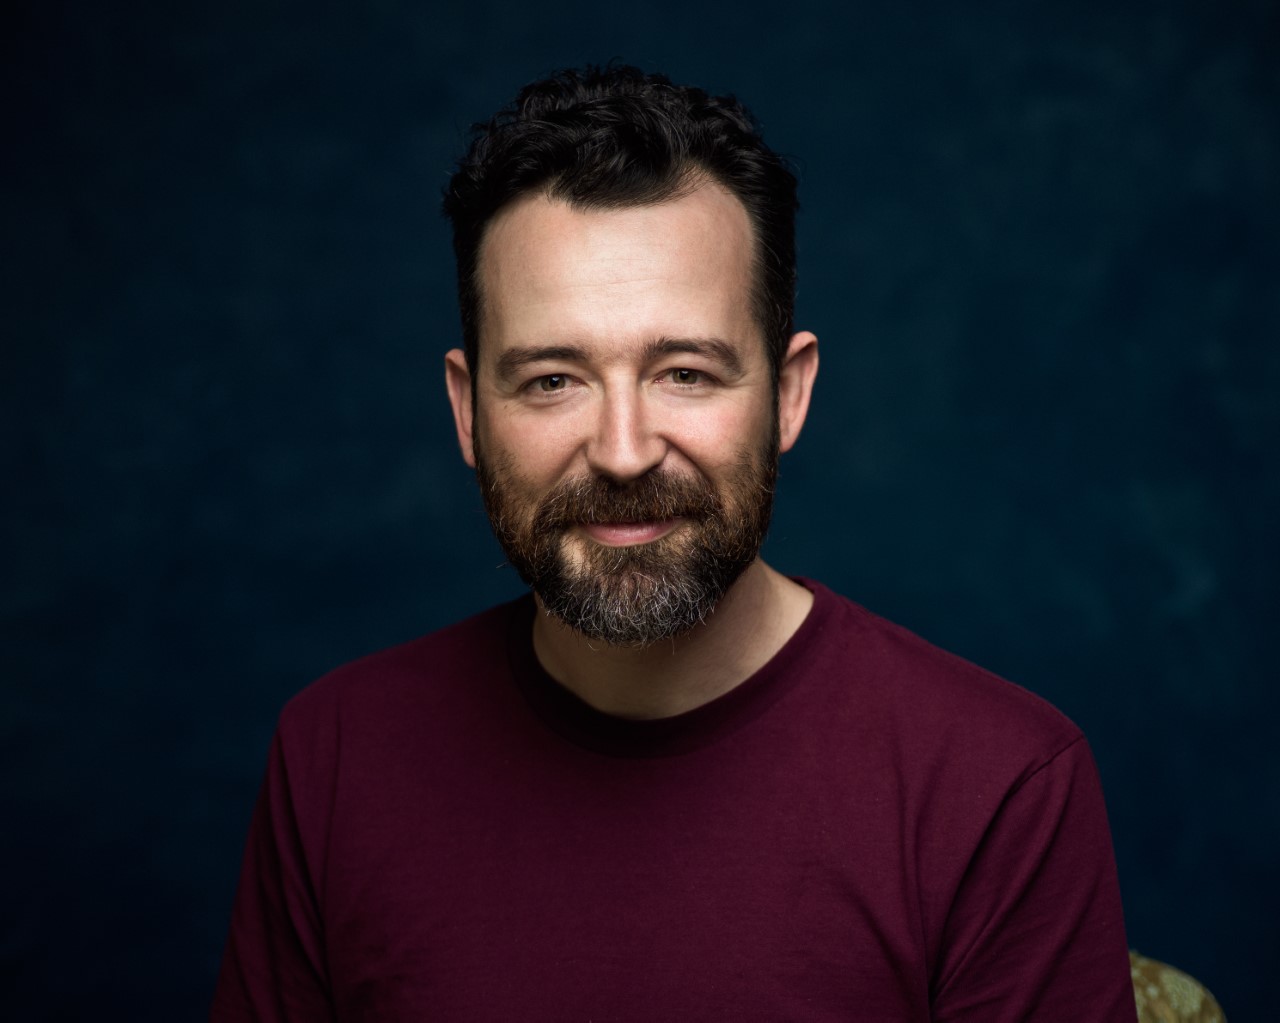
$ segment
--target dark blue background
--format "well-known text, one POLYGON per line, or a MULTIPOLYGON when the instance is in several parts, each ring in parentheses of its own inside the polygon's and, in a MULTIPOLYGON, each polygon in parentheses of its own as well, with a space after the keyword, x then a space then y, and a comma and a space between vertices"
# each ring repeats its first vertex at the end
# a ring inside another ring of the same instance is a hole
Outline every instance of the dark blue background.
POLYGON ((1266 981, 1280 958, 1276 667, 1280 294, 1280 22, 1270 1, 1074 3, 785 5, 430 3, 26 3, 3 15, 4 205, 2 728, 4 872, 0 988, 8 1020, 200 1018, 217 968, 244 833, 275 714, 287 696, 336 663, 429 630, 516 592, 451 437, 440 357, 457 339, 451 264, 437 196, 469 122, 490 113, 525 81, 557 66, 619 56, 746 99, 775 146, 797 158, 802 181, 800 322, 821 335, 824 369, 801 447, 785 459, 771 556, 1050 698, 1089 733, 1108 792, 1132 944, 1206 980, 1234 1019, 1262 1018, 1274 1008, 1266 981))

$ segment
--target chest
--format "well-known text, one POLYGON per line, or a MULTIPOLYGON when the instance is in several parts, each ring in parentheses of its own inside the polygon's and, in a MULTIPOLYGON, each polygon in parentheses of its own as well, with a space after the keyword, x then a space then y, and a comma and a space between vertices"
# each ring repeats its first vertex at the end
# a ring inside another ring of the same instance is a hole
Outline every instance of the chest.
POLYGON ((926 1018, 927 950, 913 866, 903 854, 900 820, 881 820, 879 784, 841 783, 775 762, 744 771, 742 763, 676 762, 509 763, 475 767, 465 780, 437 767, 340 807, 324 877, 322 903, 332 987, 344 1019, 404 1018, 569 1020, 926 1018))

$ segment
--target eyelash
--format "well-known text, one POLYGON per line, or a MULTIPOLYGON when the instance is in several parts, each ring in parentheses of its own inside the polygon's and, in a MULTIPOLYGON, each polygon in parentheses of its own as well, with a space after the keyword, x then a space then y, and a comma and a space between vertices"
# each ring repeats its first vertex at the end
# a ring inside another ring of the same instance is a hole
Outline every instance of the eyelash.
POLYGON ((664 372, 663 376, 671 378, 671 383, 677 386, 684 387, 695 387, 704 382, 706 374, 702 371, 685 367, 677 367, 664 372), (682 373, 687 374, 694 379, 683 381, 675 379, 676 375, 682 373))
MULTIPOLYGON (((706 371, 684 367, 674 367, 663 372, 658 379, 667 380, 676 387, 692 389, 703 385, 711 379, 706 371), (693 379, 685 380, 675 379, 677 374, 686 374, 693 379)), ((546 395, 555 394, 566 390, 569 378, 567 374, 556 373, 542 375, 531 380, 527 388, 546 395), (561 382, 560 386, 546 386, 553 381, 561 382)))
POLYGON ((556 381, 567 382, 567 376, 564 374, 548 374, 537 378, 531 383, 542 393, 550 394, 558 392, 565 389, 563 386, 551 388, 543 386, 551 381, 556 381))

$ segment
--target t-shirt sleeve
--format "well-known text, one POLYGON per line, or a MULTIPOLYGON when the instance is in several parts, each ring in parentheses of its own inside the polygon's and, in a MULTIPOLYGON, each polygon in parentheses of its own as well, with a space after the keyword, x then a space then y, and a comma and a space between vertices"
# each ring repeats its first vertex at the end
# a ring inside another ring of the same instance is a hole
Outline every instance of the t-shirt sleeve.
POLYGON ((328 991, 321 919, 315 890, 318 865, 308 860, 305 816, 295 804, 284 743, 278 732, 271 747, 266 775, 252 819, 223 962, 215 990, 211 1015, 212 1023, 300 1021, 322 1021, 335 1019, 328 991))
POLYGON ((1078 739, 1028 776, 1006 796, 971 859, 948 913, 940 960, 934 972, 932 1018, 936 1021, 986 1023, 1021 1020, 1105 1023, 1132 1023, 1136 1015, 1114 858, 1097 770, 1084 739, 1078 739))

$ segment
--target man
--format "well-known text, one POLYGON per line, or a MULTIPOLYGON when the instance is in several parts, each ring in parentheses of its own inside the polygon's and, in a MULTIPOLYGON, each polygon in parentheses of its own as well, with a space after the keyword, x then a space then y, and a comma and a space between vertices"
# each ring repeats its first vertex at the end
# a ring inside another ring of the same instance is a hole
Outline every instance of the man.
POLYGON ((779 456, 798 440, 818 368, 816 338, 793 329, 795 181, 737 104, 627 68, 562 73, 530 87, 477 134, 444 199, 454 225, 465 348, 446 355, 446 379, 463 457, 475 467, 494 530, 533 595, 337 671, 296 697, 283 712, 252 831, 213 1014, 217 1020, 1133 1020, 1134 1009, 1112 853, 1096 773, 1079 730, 1042 701, 886 623, 813 582, 786 579, 760 561, 779 456))

